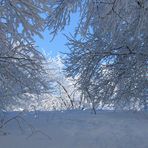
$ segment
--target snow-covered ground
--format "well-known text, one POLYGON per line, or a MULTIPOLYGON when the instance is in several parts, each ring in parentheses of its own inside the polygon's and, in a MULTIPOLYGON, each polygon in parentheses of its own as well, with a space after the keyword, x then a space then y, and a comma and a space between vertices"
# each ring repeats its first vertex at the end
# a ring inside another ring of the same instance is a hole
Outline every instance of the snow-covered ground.
MULTIPOLYGON (((32 112, 23 114, 20 118, 17 118, 17 120, 13 120, 8 123, 7 126, 0 130, 0 148, 148 148, 148 113, 138 112, 122 112, 102 111, 98 111, 97 115, 90 114, 90 111, 66 111, 62 112, 40 112, 36 113, 32 112)), ((19 113, 15 112, 7 114, 6 118, 9 118, 19 113)))

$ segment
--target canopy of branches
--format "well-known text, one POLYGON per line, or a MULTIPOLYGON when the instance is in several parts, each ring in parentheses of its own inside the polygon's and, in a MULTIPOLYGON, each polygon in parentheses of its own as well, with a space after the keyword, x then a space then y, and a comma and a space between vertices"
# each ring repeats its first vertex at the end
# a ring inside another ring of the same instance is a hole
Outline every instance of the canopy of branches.
POLYGON ((80 18, 78 24, 73 36, 67 37, 68 41, 68 45, 70 52, 65 60, 67 72, 69 76, 76 77, 78 78, 77 85, 86 99, 91 102, 94 108, 100 106, 109 105, 114 107, 131 108, 147 108, 147 96, 148 81, 147 77, 148 59, 148 0, 74 0, 1 0, 0 3, 0 89, 2 96, 12 96, 11 94, 15 92, 16 94, 28 92, 33 93, 39 93, 48 89, 49 84, 43 67, 44 58, 35 48, 33 41, 33 35, 38 35, 42 38, 41 33, 45 28, 49 29, 54 36, 68 25, 70 21, 72 13, 79 13, 80 18))

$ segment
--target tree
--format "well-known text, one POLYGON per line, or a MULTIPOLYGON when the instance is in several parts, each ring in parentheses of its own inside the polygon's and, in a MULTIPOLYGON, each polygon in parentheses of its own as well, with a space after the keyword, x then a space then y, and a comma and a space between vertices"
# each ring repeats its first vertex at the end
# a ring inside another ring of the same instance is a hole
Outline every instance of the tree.
MULTIPOLYGON (((46 72, 48 75, 48 77, 51 82, 50 87, 52 87, 52 90, 51 88, 49 93, 49 91, 40 93, 41 94, 36 95, 36 93, 31 93, 28 91, 22 95, 22 92, 21 94, 21 98, 16 104, 16 100, 12 101, 14 102, 11 101, 10 108, 9 106, 8 110, 27 110, 31 111, 40 110, 44 111, 55 110, 77 109, 82 109, 84 102, 87 106, 86 107, 90 105, 83 99, 85 98, 80 97, 80 93, 78 90, 78 89, 75 84, 76 80, 72 78, 68 77, 67 78, 65 74, 63 61, 59 56, 54 58, 49 58, 47 63, 45 66, 46 72)), ((31 81, 31 83, 35 83, 33 82, 31 81)))
POLYGON ((75 85, 76 81, 76 80, 71 77, 67 77, 64 70, 65 65, 64 67, 63 60, 60 58, 62 57, 56 56, 58 57, 48 59, 48 63, 49 63, 47 67, 50 69, 49 74, 52 81, 52 86, 53 88, 52 93, 48 94, 46 94, 46 97, 42 97, 42 103, 39 103, 40 105, 45 106, 44 109, 46 108, 48 110, 54 109, 55 110, 75 109, 81 108, 84 101, 85 100, 80 100, 80 93, 78 90, 77 86, 75 85))
POLYGON ((69 24, 71 13, 75 12, 80 13, 80 20, 74 36, 68 38, 69 41, 68 46, 71 52, 68 55, 66 61, 68 76, 79 77, 78 82, 80 89, 85 97, 91 102, 94 109, 101 105, 103 106, 107 105, 124 109, 141 109, 147 106, 147 94, 148 82, 147 78, 148 58, 148 9, 148 0, 85 0, 79 1, 63 0, 61 1, 52 1, 51 10, 53 13, 47 20, 49 29, 51 29, 54 35, 68 24, 69 24))
MULTIPOLYGON (((147 104, 147 89, 148 83, 147 79, 148 53, 147 46, 148 48, 148 0, 81 0, 83 1, 75 0, 35 0, 0 0, 0 7, 0 62, 2 70, 0 70, 0 78, 1 88, 3 96, 8 96, 12 97, 12 93, 21 98, 19 94, 24 95, 26 92, 39 94, 44 91, 48 90, 49 82, 46 78, 46 73, 44 73, 44 63, 45 61, 42 55, 35 49, 33 41, 33 36, 36 35, 42 36, 40 32, 46 28, 49 29, 54 36, 68 25, 70 21, 71 13, 79 12, 80 18, 78 26, 75 31, 74 35, 68 38, 69 41, 68 46, 71 52, 68 55, 66 61, 67 71, 70 76, 78 78, 77 82, 78 86, 82 93, 83 97, 87 98, 87 100, 91 102, 94 109, 101 105, 103 106, 108 105, 115 107, 120 106, 123 108, 146 108, 147 104)), ((4 100, 9 97, 0 97, 4 100)))
POLYGON ((50 81, 47 74, 45 68, 44 70, 44 65, 46 61, 42 54, 38 52, 34 44, 33 35, 37 35, 41 36, 40 32, 44 30, 45 26, 45 19, 43 14, 49 13, 49 7, 45 0, 43 4, 41 0, 35 0, 37 1, 31 0, 28 1, 24 0, 1 0, 0 3, 0 109, 6 109, 16 103, 20 99, 26 99, 28 95, 26 94, 34 94, 38 95, 49 90, 50 88, 50 81))

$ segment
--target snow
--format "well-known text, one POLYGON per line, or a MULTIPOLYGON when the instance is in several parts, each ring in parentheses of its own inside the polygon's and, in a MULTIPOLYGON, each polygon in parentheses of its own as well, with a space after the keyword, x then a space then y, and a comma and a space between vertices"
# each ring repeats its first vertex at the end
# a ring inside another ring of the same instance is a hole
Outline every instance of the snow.
MULTIPOLYGON (((86 111, 70 110, 71 111, 56 112, 58 111, 46 112, 37 112, 39 113, 31 112, 25 113, 21 115, 22 119, 18 119, 18 123, 14 120, 8 123, 7 126, 0 130, 0 148, 148 148, 148 113, 144 112, 129 112, 131 111, 124 112, 102 111, 98 111, 97 115, 92 114, 87 109, 86 111)), ((14 116, 19 113, 16 112, 7 113, 6 118, 9 118, 14 116)))

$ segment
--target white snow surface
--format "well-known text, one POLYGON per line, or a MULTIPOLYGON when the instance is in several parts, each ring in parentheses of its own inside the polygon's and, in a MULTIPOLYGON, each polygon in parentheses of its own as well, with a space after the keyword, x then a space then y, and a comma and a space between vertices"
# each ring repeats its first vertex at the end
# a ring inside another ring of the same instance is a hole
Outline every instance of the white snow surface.
MULTIPOLYGON (((124 112, 102 111, 98 111, 96 115, 90 113, 90 111, 85 111, 69 110, 71 111, 56 112, 58 111, 48 112, 39 112, 35 114, 34 112, 26 112, 25 114, 21 115, 22 119, 20 118, 10 121, 4 128, 0 129, 0 148, 148 148, 148 113, 144 112, 132 112, 128 111, 124 112)), ((5 113, 7 114, 5 118, 9 119, 19 113, 17 111, 12 113, 5 113)))

